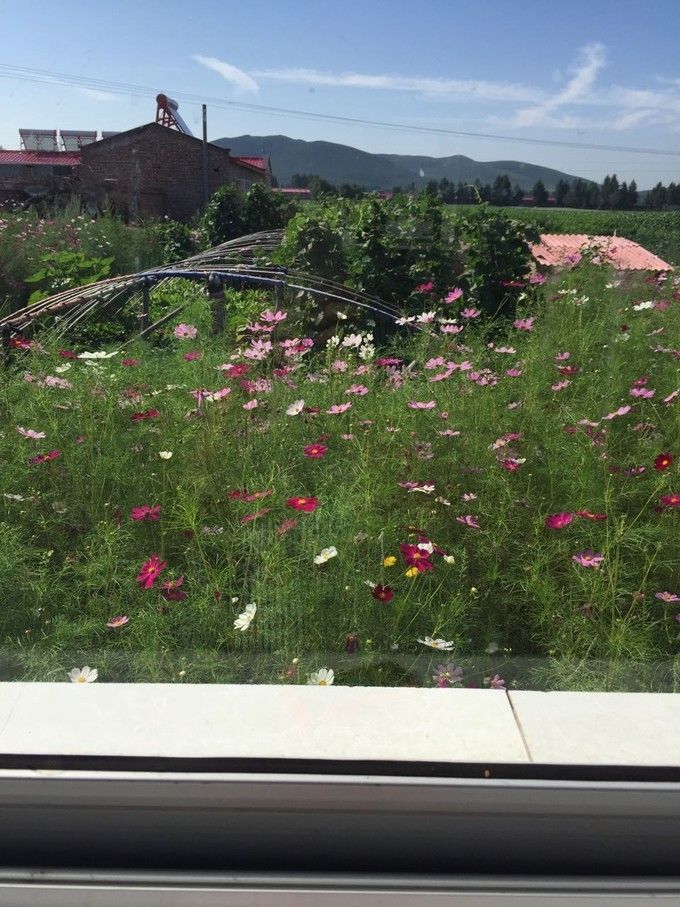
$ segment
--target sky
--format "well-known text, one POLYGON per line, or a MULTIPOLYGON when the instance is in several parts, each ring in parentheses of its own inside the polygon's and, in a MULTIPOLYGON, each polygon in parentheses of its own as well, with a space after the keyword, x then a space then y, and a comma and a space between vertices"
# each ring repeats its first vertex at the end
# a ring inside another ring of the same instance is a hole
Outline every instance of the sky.
POLYGON ((124 130, 155 119, 155 94, 161 90, 180 100, 180 113, 197 136, 201 130, 201 99, 208 104, 208 137, 279 134, 303 139, 339 142, 373 152, 442 156, 461 154, 480 160, 521 160, 599 181, 609 172, 648 188, 657 182, 680 181, 680 0, 543 0, 303 0, 163 0, 30 0, 0 0, 0 147, 19 148, 18 128, 124 130), (325 120, 300 113, 394 123, 398 128, 325 120), (584 148, 591 144, 676 152, 670 155, 584 148), (431 134, 418 129, 490 134, 501 138, 431 134), (534 144, 525 140, 568 142, 574 147, 534 144), (80 85, 62 85, 63 74, 83 80, 80 85), (135 93, 120 86, 139 86, 135 93))

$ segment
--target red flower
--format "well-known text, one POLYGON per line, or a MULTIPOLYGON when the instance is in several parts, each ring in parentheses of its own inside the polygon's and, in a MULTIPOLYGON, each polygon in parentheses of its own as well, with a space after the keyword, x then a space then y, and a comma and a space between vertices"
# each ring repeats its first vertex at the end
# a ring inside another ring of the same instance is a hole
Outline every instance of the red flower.
POLYGON ((159 555, 153 554, 141 567, 136 580, 141 589, 152 589, 161 572, 167 567, 167 561, 161 561, 159 555))
POLYGON ((670 494, 668 495, 664 495, 660 497, 661 504, 667 507, 680 507, 680 494, 670 494))
POLYGON ((556 529, 560 529, 564 528, 572 522, 573 518, 573 514, 570 512, 561 512, 545 517, 545 524, 547 528, 556 529))
POLYGON ((672 454, 668 453, 661 453, 655 458, 654 463, 654 468, 657 470, 664 470, 671 466, 674 462, 674 458, 672 454))
POLYGON ((184 583, 184 576, 180 576, 175 580, 164 581, 161 585, 161 594, 166 601, 184 601, 188 597, 186 593, 179 588, 184 583))
POLYGON ((423 550, 416 545, 404 543, 400 545, 400 551, 404 560, 409 567, 414 567, 421 572, 433 569, 433 565, 429 560, 429 556, 428 552, 423 550))
POLYGON ((294 518, 290 518, 283 521, 277 528, 277 534, 282 535, 286 533, 292 529, 298 524, 298 520, 294 518))
POLYGON ((20 336, 16 336, 9 339, 9 347, 22 350, 29 350, 33 347, 33 342, 26 338, 20 336))
POLYGON ((38 465, 55 459, 61 456, 61 452, 58 450, 52 450, 51 452, 43 454, 39 454, 29 459, 29 465, 38 465))
POLYGON ((160 415, 160 411, 156 409, 151 409, 141 412, 133 413, 131 416, 131 420, 134 422, 138 422, 152 419, 156 418, 160 415))
POLYGON ((245 515, 238 521, 242 524, 245 524, 265 515, 271 511, 271 508, 263 508, 255 512, 245 515))
POLYGON ((66 359, 77 359, 77 354, 70 350, 63 349, 59 350, 59 357, 66 359))
POLYGON ((314 443, 306 446, 303 450, 304 455, 309 458, 320 459, 324 457, 328 450, 328 447, 318 443, 314 443))
POLYGON ((394 596, 394 590, 389 586, 385 586, 381 584, 377 584, 372 591, 372 596, 377 600, 388 604, 394 596))
POLYGON ((595 521, 607 520, 607 515, 602 513, 595 513, 585 510, 577 510, 576 513, 580 517, 595 521))
POLYGON ((133 507, 130 514, 130 518, 135 521, 156 521, 160 519, 161 505, 142 505, 137 507, 133 507))
POLYGON ((133 358, 126 358, 121 361, 121 365, 127 367, 134 367, 140 364, 140 360, 133 358))
POLYGON ((500 285, 506 288, 523 288, 525 284, 523 281, 513 280, 507 280, 503 281, 500 281, 500 285))
POLYGON ((293 497, 286 501, 287 506, 298 511, 308 512, 312 512, 320 506, 320 501, 314 497, 293 497))

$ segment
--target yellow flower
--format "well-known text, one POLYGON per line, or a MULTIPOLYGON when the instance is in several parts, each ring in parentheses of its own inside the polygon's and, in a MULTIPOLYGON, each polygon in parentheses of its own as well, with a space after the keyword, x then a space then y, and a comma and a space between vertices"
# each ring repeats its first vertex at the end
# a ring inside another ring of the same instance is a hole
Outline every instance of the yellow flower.
POLYGON ((397 562, 397 557, 392 555, 391 555, 384 558, 383 565, 386 567, 390 567, 394 566, 397 562))
POLYGON ((413 578, 418 575, 420 571, 415 567, 410 567, 410 568, 406 570, 405 574, 404 574, 406 577, 413 578))

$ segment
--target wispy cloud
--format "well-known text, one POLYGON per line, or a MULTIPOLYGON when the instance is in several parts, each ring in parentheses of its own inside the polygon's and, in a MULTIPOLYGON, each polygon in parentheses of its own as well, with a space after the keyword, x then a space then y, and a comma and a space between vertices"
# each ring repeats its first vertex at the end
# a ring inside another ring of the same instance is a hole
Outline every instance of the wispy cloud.
POLYGON ((595 43, 587 45, 581 49, 578 61, 571 71, 571 77, 563 88, 538 104, 518 111, 515 116, 514 125, 519 127, 528 126, 546 125, 552 113, 565 105, 583 101, 594 85, 598 75, 605 65, 605 54, 603 45, 595 43))
POLYGON ((258 69, 251 74, 259 79, 307 85, 317 87, 345 87, 375 90, 389 90, 422 94, 434 98, 454 98, 458 100, 479 101, 539 102, 545 97, 542 91, 520 84, 479 80, 460 80, 431 77, 411 77, 385 74, 343 73, 328 73, 306 68, 258 69))
POLYGON ((118 100, 118 96, 112 93, 100 90, 83 87, 77 87, 77 91, 86 96, 94 100, 101 102, 108 102, 118 100))
POLYGON ((259 90, 259 85, 252 76, 235 66, 231 64, 213 57, 209 57, 198 55, 193 55, 192 59, 207 68, 221 75, 224 79, 232 84, 237 90, 256 94, 259 90))

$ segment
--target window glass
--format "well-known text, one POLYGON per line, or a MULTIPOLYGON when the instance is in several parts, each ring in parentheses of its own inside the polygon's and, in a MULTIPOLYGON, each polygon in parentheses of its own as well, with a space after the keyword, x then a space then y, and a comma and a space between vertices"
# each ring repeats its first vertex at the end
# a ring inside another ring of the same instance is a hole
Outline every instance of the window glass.
POLYGON ((512 10, 497 2, 400 4, 389 18, 384 4, 299 4, 299 17, 275 2, 258 3, 258 19, 211 2, 120 4, 113 22, 109 8, 37 2, 11 10, 12 32, 32 39, 5 43, 0 162, 0 627, 2 680, 353 685, 489 689, 676 691, 678 685, 680 474, 680 205, 676 144, 680 95, 671 62, 678 12, 670 1, 648 8, 644 33, 626 12, 613 23, 606 8, 578 2, 568 22, 549 9, 512 10))

